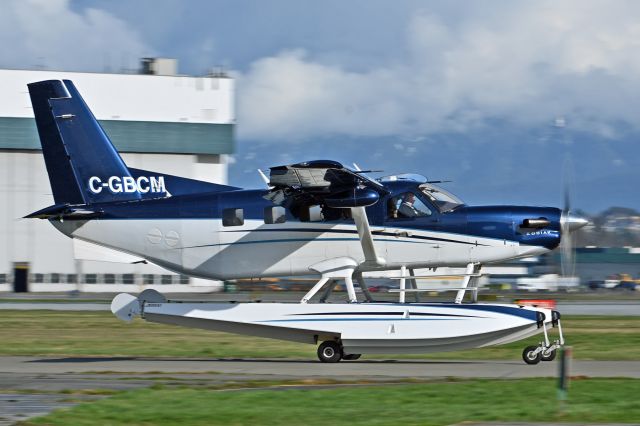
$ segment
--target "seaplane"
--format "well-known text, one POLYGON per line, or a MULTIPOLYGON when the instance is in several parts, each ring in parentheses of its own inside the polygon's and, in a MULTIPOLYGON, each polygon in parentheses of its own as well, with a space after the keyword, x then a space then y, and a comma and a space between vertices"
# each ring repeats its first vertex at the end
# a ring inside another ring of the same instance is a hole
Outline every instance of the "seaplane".
POLYGON ((65 236, 179 273, 206 279, 227 280, 242 278, 317 276, 319 281, 298 302, 280 303, 187 301, 171 300, 151 288, 136 296, 124 293, 114 297, 110 308, 117 318, 127 321, 139 316, 147 321, 235 333, 317 345, 318 360, 329 363, 360 358, 362 354, 426 353, 501 345, 542 333, 541 344, 523 349, 523 360, 529 364, 552 360, 564 342, 560 312, 542 307, 478 302, 478 280, 485 264, 547 253, 588 221, 565 209, 525 206, 469 206, 434 182, 410 174, 373 179, 371 173, 327 159, 270 167, 265 189, 247 189, 205 182, 163 173, 127 167, 71 80, 50 80, 27 84, 55 203, 25 217, 47 220, 65 236), (425 289, 418 288, 416 270, 443 267, 466 267, 452 303, 407 301, 425 289), (398 300, 379 302, 372 299, 365 280, 376 276, 399 280, 398 300), (323 304, 335 281, 343 282, 346 289, 345 301, 323 304), (548 329, 558 326, 559 339, 551 342, 548 329))

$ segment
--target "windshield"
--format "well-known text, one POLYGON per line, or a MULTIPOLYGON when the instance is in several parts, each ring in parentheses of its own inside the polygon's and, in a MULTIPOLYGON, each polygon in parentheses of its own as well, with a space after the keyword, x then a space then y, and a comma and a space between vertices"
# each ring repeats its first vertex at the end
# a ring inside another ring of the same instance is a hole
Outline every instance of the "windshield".
POLYGON ((464 202, 452 194, 443 189, 431 184, 421 184, 419 187, 423 194, 427 196, 437 207, 442 212, 446 212, 451 211, 464 204, 464 202))

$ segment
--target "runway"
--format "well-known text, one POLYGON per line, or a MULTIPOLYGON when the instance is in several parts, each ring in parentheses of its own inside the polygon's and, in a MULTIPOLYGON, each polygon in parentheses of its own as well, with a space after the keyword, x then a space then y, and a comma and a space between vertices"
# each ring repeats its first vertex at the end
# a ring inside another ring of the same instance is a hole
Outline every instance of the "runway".
MULTIPOLYGON (((531 366, 519 361, 485 361, 365 360, 327 364, 307 360, 197 359, 178 359, 131 357, 6 357, 0 357, 0 426, 9 425, 27 418, 45 414, 56 409, 71 406, 78 402, 103 398, 110 392, 150 387, 155 385, 205 387, 227 386, 231 383, 253 385, 265 380, 265 389, 271 389, 273 381, 288 389, 299 388, 309 389, 342 386, 381 385, 404 382, 474 378, 508 379, 558 376, 558 361, 531 366), (68 401, 71 394, 74 402, 68 401)), ((577 377, 621 377, 640 378, 640 361, 573 361, 570 367, 570 375, 577 377)))
MULTIPOLYGON (((413 378, 434 379, 451 377, 474 378, 511 378, 556 377, 558 368, 557 361, 530 366, 519 360, 511 361, 479 361, 373 360, 345 361, 335 364, 324 364, 317 361, 272 359, 268 360, 234 359, 177 359, 134 357, 8 357, 0 357, 0 374, 63 374, 118 373, 146 374, 157 372, 172 374, 178 373, 191 374, 221 374, 241 380, 251 377, 261 377, 268 380, 293 379, 316 377, 339 379, 372 379, 376 378, 399 379, 413 378)), ((640 361, 572 361, 571 374, 588 377, 621 377, 640 378, 640 361)))

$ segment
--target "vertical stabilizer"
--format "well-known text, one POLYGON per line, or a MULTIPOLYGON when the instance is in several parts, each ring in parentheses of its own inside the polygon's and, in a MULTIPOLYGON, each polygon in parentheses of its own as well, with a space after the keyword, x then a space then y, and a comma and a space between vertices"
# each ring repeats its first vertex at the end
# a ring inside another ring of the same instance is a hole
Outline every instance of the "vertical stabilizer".
POLYGON ((56 204, 87 204, 100 202, 123 201, 133 200, 142 198, 127 167, 104 131, 87 106, 72 82, 68 80, 50 80, 28 84, 36 122, 54 198, 56 204))

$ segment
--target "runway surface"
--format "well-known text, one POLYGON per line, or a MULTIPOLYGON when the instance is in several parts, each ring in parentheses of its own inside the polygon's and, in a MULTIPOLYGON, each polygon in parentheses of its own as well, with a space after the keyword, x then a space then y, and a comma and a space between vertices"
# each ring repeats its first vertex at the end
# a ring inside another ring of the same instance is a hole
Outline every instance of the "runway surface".
MULTIPOLYGON (((160 385, 197 387, 226 386, 230 383, 250 382, 253 387, 260 381, 284 381, 287 389, 298 388, 306 389, 370 384, 383 385, 400 382, 457 378, 482 378, 505 379, 543 377, 557 377, 558 362, 541 363, 532 367, 520 361, 482 361, 364 360, 334 364, 323 364, 316 361, 300 360, 202 359, 182 359, 119 357, 105 358, 87 357, 0 357, 0 426, 8 425, 27 418, 45 414, 56 409, 70 406, 78 402, 106 397, 104 391, 119 391, 160 385), (327 385, 327 380, 335 381, 327 385), (94 394, 99 389, 102 394, 94 394), (73 402, 68 401, 72 394, 73 402)), ((640 361, 573 361, 570 368, 570 375, 580 377, 623 377, 640 378, 640 361)), ((272 389, 267 382, 264 389, 272 389)))
MULTIPOLYGON (((0 374, 55 374, 76 373, 80 374, 106 372, 119 373, 192 373, 196 374, 209 373, 224 374, 228 376, 267 376, 271 380, 313 377, 318 377, 339 379, 383 378, 439 378, 454 377, 477 378, 510 378, 553 377, 557 375, 558 362, 543 362, 534 366, 527 365, 520 361, 479 361, 373 360, 345 361, 335 364, 324 364, 317 361, 298 360, 203 359, 176 359, 133 357, 114 357, 110 358, 88 357, 0 357, 0 374)), ((640 378, 640 361, 572 361, 571 374, 592 377, 625 377, 640 378)))

